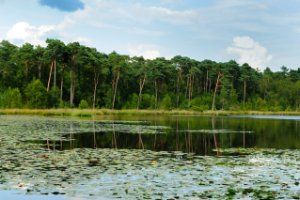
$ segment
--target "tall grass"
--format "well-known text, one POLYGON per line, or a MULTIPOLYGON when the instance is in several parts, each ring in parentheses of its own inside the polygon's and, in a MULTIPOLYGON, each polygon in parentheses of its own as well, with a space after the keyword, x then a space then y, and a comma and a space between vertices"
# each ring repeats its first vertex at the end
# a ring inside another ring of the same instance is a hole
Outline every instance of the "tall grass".
POLYGON ((0 109, 0 115, 33 115, 56 116, 73 116, 88 117, 100 115, 203 115, 213 116, 216 115, 222 116, 235 115, 300 115, 300 111, 285 111, 275 112, 267 111, 269 112, 257 111, 210 111, 211 110, 205 111, 179 110, 147 110, 125 109, 121 110, 101 109, 0 109))

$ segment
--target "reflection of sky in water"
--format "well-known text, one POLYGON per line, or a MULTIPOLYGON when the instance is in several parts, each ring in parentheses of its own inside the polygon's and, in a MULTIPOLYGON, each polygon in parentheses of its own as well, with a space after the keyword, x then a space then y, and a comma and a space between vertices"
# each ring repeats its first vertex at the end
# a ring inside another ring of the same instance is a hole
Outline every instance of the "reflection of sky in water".
POLYGON ((46 195, 25 195, 19 191, 0 191, 0 196, 2 200, 70 200, 80 200, 77 198, 69 198, 65 196, 46 195))
POLYGON ((229 116, 229 118, 245 118, 262 119, 268 119, 285 120, 300 120, 300 116, 290 116, 274 115, 241 115, 239 116, 229 116))

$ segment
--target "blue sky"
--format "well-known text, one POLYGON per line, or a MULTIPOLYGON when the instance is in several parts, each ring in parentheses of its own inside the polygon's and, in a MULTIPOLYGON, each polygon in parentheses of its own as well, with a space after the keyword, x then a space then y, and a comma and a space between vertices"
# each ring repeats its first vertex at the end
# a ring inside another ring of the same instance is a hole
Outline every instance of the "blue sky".
POLYGON ((241 63, 248 62, 252 67, 262 70, 267 67, 277 71, 283 65, 293 69, 300 67, 300 0, 170 0, 25 0, 0 0, 0 40, 5 39, 19 45, 28 42, 37 45, 45 45, 45 38, 57 38, 67 42, 78 41, 86 46, 96 47, 99 51, 107 53, 115 50, 119 53, 133 55, 141 55, 149 59, 161 56, 169 58, 179 54, 199 60, 210 59, 221 62, 233 59, 241 63))

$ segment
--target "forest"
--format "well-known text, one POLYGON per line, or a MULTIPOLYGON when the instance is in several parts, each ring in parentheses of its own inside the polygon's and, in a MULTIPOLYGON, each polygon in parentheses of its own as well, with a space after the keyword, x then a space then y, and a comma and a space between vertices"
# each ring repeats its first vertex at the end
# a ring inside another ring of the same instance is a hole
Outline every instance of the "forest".
POLYGON ((139 57, 132 57, 114 52, 108 54, 102 53, 93 48, 88 47, 75 42, 67 44, 57 39, 46 39, 47 47, 35 46, 27 43, 19 47, 5 40, 0 42, 0 108, 98 108, 121 109, 180 109, 201 111, 206 110, 246 110, 269 111, 297 111, 300 107, 300 68, 293 70, 282 65, 281 71, 274 72, 267 68, 262 72, 252 68, 248 63, 240 65, 234 60, 226 62, 217 62, 210 60, 197 61, 188 57, 178 56, 168 59, 162 57, 150 60, 139 57))

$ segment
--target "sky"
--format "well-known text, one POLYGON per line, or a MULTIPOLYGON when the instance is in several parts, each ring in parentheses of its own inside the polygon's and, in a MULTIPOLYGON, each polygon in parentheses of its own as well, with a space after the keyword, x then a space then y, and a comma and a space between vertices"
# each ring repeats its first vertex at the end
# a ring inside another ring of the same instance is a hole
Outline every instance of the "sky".
POLYGON ((239 64, 248 63, 254 68, 261 71, 268 67, 277 72, 283 66, 293 69, 300 67, 300 0, 0 0, 0 40, 7 40, 19 46, 27 42, 32 44, 45 46, 46 37, 59 39, 67 43, 77 41, 84 45, 97 48, 99 52, 109 53, 113 51, 133 56, 143 56, 149 59, 160 57, 172 58, 177 55, 187 56, 200 61, 206 59, 222 62, 226 62, 230 60, 236 60, 239 64))

